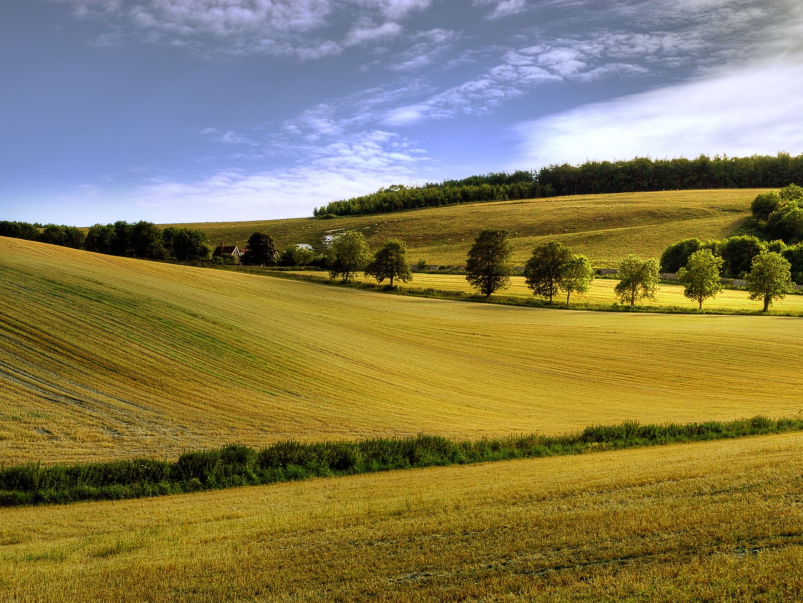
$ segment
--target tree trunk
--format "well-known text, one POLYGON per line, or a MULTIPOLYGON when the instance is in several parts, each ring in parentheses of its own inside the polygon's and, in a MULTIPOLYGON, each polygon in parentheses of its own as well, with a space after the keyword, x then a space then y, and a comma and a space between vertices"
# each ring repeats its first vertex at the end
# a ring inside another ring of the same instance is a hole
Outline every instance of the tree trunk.
POLYGON ((702 309, 702 305, 703 301, 701 300, 699 300, 699 305, 698 309, 700 310, 702 309))
POLYGON ((771 299, 769 295, 765 295, 764 298, 764 305, 763 312, 767 312, 769 308, 769 306, 771 299))
POLYGON ((636 292, 634 289, 631 296, 631 307, 634 307, 635 305, 636 296, 636 292))
POLYGON ((566 305, 568 308, 569 304, 569 303, 571 291, 567 291, 566 305))
POLYGON ((390 277, 390 287, 392 290, 393 286, 393 282, 394 278, 392 274, 390 277))

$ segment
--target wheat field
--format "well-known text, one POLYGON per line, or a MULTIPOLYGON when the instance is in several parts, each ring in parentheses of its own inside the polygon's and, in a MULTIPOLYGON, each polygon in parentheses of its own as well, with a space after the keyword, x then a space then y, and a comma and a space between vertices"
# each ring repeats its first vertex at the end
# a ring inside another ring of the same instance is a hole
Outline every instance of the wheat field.
POLYGON ((395 472, 153 499, 0 511, 0 602, 212 602, 223 601, 281 602, 302 600, 371 601, 784 601, 796 600, 803 587, 802 435, 784 435, 557 458, 395 472))
POLYGON ((692 237, 722 239, 736 231, 750 214, 750 203, 761 190, 731 189, 727 190, 676 191, 577 196, 471 204, 329 220, 306 218, 247 222, 186 224, 206 232, 213 246, 222 241, 244 247, 251 233, 261 231, 271 233, 280 248, 293 243, 307 243, 321 250, 322 237, 348 229, 360 230, 374 250, 390 238, 406 241, 412 263, 421 258, 434 265, 463 265, 471 243, 480 230, 490 227, 507 229, 510 233, 516 262, 523 263, 529 256, 534 245, 547 240, 558 239, 577 252, 588 256, 595 267, 613 266, 628 253, 638 253, 646 257, 659 256, 665 247, 681 239, 692 237))
MULTIPOLYGON (((477 294, 477 290, 472 288, 463 275, 428 273, 415 273, 411 282, 405 283, 396 281, 393 285, 405 289, 433 289, 441 291, 457 291, 465 293, 477 294)), ((714 311, 762 311, 763 301, 750 301, 748 291, 727 289, 704 302, 703 309, 714 311)), ((583 294, 571 294, 570 305, 608 306, 619 302, 614 290, 618 280, 604 278, 593 281, 590 290, 583 294)), ((684 296, 684 289, 683 285, 662 284, 657 287, 655 300, 640 300, 637 305, 655 308, 667 307, 694 310, 698 308, 697 302, 690 300, 684 296)), ((803 314, 803 295, 789 294, 782 300, 777 300, 770 306, 770 313, 787 314, 803 314)), ((526 284, 524 276, 511 276, 509 287, 498 291, 491 298, 507 297, 533 298, 533 292, 526 284)), ((326 272, 299 271, 289 273, 308 279, 314 278, 323 281, 331 280, 326 272)), ((359 273, 354 279, 359 282, 376 283, 376 280, 359 273)), ((554 303, 559 306, 566 303, 565 293, 561 293, 554 297, 554 303)), ((386 279, 383 284, 389 284, 386 279)))
POLYGON ((145 456, 171 459, 185 450, 238 442, 259 446, 289 438, 308 440, 414 435, 422 432, 463 438, 526 433, 564 433, 597 423, 725 420, 762 414, 774 417, 794 416, 801 411, 799 359, 803 352, 797 318, 752 316, 637 315, 529 309, 401 297, 258 276, 132 260, 11 239, 0 239, 0 392, 0 457, 5 464, 40 460, 49 463, 145 456))

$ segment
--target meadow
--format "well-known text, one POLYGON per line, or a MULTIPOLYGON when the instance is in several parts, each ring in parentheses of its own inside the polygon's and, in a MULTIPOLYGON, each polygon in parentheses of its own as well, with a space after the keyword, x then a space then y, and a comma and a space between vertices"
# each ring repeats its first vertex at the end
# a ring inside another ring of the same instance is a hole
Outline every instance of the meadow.
POLYGON ((658 257, 667 245, 689 237, 722 239, 739 229, 750 214, 749 204, 762 189, 729 189, 725 190, 677 191, 560 197, 472 204, 405 211, 396 213, 322 220, 311 218, 225 223, 200 223, 181 225, 204 231, 213 245, 223 242, 244 247, 249 236, 256 231, 268 232, 274 237, 279 248, 296 243, 305 243, 322 250, 322 237, 348 229, 360 230, 374 250, 392 238, 407 242, 411 262, 423 258, 431 265, 462 265, 474 237, 485 227, 505 228, 510 232, 515 262, 523 264, 537 243, 554 239, 589 257, 595 267, 614 267, 627 253, 637 253, 647 257, 658 257))
POLYGON ((793 417, 801 411, 799 361, 803 347, 794 318, 754 316, 639 315, 542 310, 386 295, 302 282, 106 256, 14 239, 0 239, 0 329, 0 454, 6 466, 34 460, 63 463, 137 457, 174 458, 184 451, 237 442, 257 446, 292 438, 305 442, 430 434, 467 439, 536 433, 563 434, 591 425, 636 420, 647 423, 729 420, 750 416, 793 417))
POLYGON ((141 500, 2 510, 0 525, 0 602, 153 601, 272 601, 312 600, 347 601, 559 601, 608 600, 645 601, 787 601, 796 599, 803 588, 803 523, 801 434, 781 435, 598 454, 385 473, 141 500))
MULTIPOLYGON (((462 274, 415 273, 411 282, 406 283, 398 282, 394 286, 413 291, 418 289, 477 294, 462 274)), ((750 300, 747 290, 725 289, 712 299, 706 300, 703 307, 705 311, 740 312, 761 312, 763 302, 750 300)), ((594 280, 589 291, 583 294, 573 294, 570 299, 570 305, 585 307, 596 307, 605 308, 619 302, 614 290, 618 280, 606 278, 594 280)), ((664 283, 658 286, 655 300, 641 300, 638 305, 653 308, 682 308, 691 311, 697 310, 697 303, 684 297, 684 286, 664 283)), ((527 287, 524 276, 511 276, 509 287, 494 294, 491 299, 510 297, 532 299, 533 291, 527 287)), ((784 299, 773 302, 770 313, 797 315, 803 315, 803 295, 789 294, 784 299)), ((299 271, 288 273, 302 278, 329 281, 329 275, 325 272, 299 271)), ((375 279, 367 277, 360 273, 353 280, 362 283, 376 283, 375 279)), ((565 292, 556 296, 554 300, 555 308, 564 305, 566 301, 565 292)))

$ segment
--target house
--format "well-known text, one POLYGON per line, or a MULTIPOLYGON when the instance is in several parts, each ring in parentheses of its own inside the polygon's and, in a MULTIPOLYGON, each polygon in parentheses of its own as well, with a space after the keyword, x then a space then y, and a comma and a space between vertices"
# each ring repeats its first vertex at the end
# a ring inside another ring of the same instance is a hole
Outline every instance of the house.
POLYGON ((229 256, 233 257, 235 263, 239 264, 242 256, 244 252, 240 250, 237 246, 226 246, 222 241, 219 246, 216 247, 213 253, 213 257, 225 257, 229 256))

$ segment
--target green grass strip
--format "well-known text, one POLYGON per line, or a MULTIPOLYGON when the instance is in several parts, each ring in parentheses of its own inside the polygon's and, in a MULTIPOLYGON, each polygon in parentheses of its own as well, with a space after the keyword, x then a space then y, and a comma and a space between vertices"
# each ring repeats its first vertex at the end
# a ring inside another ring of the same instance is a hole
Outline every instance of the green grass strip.
POLYGON ((185 493, 253 485, 262 485, 313 478, 364 474, 384 471, 569 455, 680 443, 705 441, 798 431, 803 431, 803 419, 773 419, 757 416, 751 419, 685 424, 643 425, 633 421, 611 426, 592 426, 578 433, 560 436, 529 435, 467 441, 455 441, 437 436, 420 435, 416 437, 375 439, 352 442, 301 443, 293 441, 280 442, 259 450, 236 444, 217 449, 182 454, 176 462, 140 459, 91 464, 42 466, 36 463, 0 469, 0 507, 31 505, 62 504, 84 501, 117 500, 185 493))

